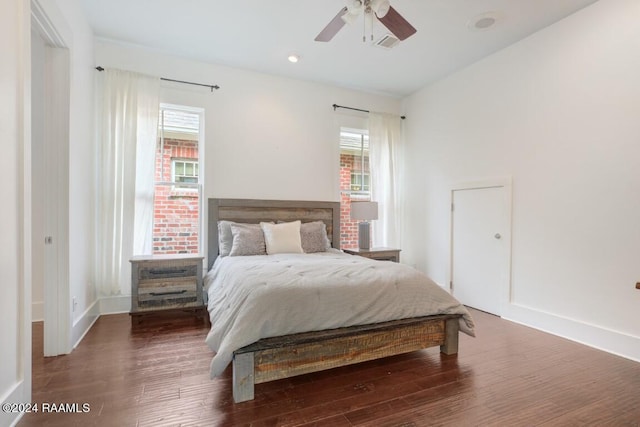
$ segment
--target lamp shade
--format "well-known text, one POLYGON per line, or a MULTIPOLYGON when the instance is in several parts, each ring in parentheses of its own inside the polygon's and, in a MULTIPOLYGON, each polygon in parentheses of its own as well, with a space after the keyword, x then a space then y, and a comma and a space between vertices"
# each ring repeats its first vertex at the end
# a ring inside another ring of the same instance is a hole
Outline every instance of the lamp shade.
POLYGON ((356 220, 378 220, 378 202, 352 202, 351 207, 350 218, 356 220))

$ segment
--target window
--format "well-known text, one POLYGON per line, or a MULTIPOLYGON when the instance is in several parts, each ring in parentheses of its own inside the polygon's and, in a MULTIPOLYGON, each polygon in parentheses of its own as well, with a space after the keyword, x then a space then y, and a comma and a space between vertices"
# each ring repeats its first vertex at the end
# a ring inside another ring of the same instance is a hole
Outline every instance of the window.
POLYGON ((370 193, 370 178, 369 173, 353 171, 351 173, 351 187, 350 189, 352 193, 370 193))
POLYGON ((351 200, 369 201, 371 196, 369 157, 369 138, 366 130, 342 128, 340 135, 340 178, 341 200, 341 248, 358 248, 358 223, 350 219, 351 205, 351 200))
POLYGON ((161 105, 155 165, 155 181, 153 239, 153 254, 197 254, 201 252, 202 206, 202 177, 200 173, 200 147, 203 112, 199 109, 180 106, 161 105))
POLYGON ((350 197, 360 200, 368 200, 370 196, 369 157, 369 140, 367 130, 342 129, 340 136, 341 172, 349 171, 350 183, 348 188, 341 182, 341 190, 349 192, 350 197))
POLYGON ((190 184, 198 183, 198 168, 199 164, 197 160, 187 159, 172 159, 172 181, 176 183, 192 183, 190 184))

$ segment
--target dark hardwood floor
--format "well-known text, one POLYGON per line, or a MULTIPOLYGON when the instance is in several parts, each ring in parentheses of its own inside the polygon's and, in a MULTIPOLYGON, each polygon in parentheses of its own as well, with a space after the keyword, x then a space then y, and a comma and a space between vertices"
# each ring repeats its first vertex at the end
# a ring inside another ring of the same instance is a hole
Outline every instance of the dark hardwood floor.
POLYGON ((461 334, 459 355, 443 357, 436 348, 313 374, 257 385, 256 400, 239 404, 232 402, 230 369, 220 378, 209 380, 208 369, 212 354, 203 341, 209 329, 193 318, 147 319, 132 331, 128 314, 102 316, 71 355, 49 358, 42 357, 42 323, 34 323, 33 378, 33 403, 66 403, 89 404, 90 411, 85 413, 31 413, 24 416, 18 426, 215 426, 238 425, 266 426, 283 425, 340 426, 640 426, 640 364, 473 310, 477 328, 477 339, 461 334))

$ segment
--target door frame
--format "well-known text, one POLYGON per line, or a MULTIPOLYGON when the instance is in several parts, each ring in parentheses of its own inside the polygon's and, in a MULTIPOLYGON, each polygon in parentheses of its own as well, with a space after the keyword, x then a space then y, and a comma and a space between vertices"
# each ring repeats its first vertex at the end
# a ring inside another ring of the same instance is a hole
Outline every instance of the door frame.
POLYGON ((51 196, 44 201, 49 218, 45 227, 45 233, 55 239, 56 251, 56 258, 44 261, 45 277, 51 277, 51 282, 45 282, 44 297, 44 356, 52 356, 70 353, 72 349, 71 336, 72 318, 69 277, 69 160, 70 116, 70 55, 68 46, 59 30, 49 17, 39 0, 31 0, 31 25, 40 35, 46 44, 47 66, 45 70, 48 87, 45 91, 44 135, 46 135, 45 148, 49 154, 45 159, 45 178, 50 186, 51 196), (53 274, 47 274, 54 270, 53 274))
POLYGON ((497 177, 495 178, 489 178, 455 181, 449 185, 449 204, 450 208, 449 223, 449 264, 447 282, 449 291, 453 296, 452 277, 453 279, 454 257, 453 245, 454 233, 453 227, 454 221, 454 191, 493 188, 504 188, 505 228, 502 239, 505 243, 505 250, 506 266, 505 279, 500 290, 500 301, 499 303, 501 316, 507 312, 507 307, 512 301, 512 204, 512 177, 497 177))

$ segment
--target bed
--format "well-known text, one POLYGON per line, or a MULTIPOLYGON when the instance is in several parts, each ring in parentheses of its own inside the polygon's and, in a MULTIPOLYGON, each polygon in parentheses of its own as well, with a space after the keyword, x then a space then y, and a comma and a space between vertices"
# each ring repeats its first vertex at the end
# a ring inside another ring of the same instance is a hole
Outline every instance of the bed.
POLYGON ((211 365, 211 377, 220 375, 229 363, 233 363, 233 395, 235 403, 254 399, 255 384, 437 346, 446 354, 457 354, 459 330, 473 336, 473 322, 467 310, 444 290, 420 273, 408 266, 345 254, 339 250, 340 232, 339 228, 340 204, 335 202, 252 200, 246 199, 208 199, 208 272, 205 277, 211 326, 206 342, 215 353, 211 365), (274 227, 280 229, 299 220, 306 227, 322 225, 325 230, 326 249, 304 253, 282 253, 246 256, 221 256, 229 253, 226 231, 218 226, 219 222, 234 224, 234 233, 249 224, 270 223, 279 225, 264 225, 265 234, 274 227))

